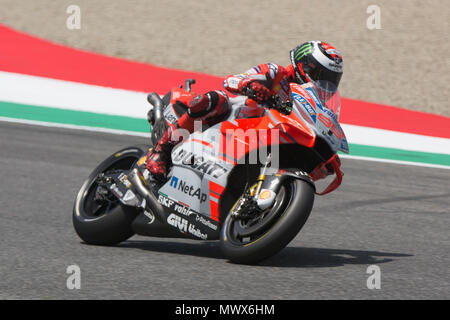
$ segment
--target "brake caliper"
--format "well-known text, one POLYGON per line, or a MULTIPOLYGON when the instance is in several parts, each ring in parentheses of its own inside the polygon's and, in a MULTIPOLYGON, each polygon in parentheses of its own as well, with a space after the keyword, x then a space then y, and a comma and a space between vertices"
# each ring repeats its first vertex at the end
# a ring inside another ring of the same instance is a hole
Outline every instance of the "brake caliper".
POLYGON ((250 192, 246 192, 238 201, 234 207, 233 207, 231 212, 231 216, 236 219, 248 219, 253 218, 260 214, 262 210, 258 207, 258 203, 257 202, 253 197, 250 192))

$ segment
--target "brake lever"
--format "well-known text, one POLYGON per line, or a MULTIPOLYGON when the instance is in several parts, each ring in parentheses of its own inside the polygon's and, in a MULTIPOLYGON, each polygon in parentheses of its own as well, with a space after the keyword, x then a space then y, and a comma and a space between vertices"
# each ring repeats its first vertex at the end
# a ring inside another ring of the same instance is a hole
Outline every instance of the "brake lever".
POLYGON ((284 102, 280 102, 279 111, 284 114, 288 115, 292 112, 292 108, 293 106, 292 101, 288 100, 284 102))
POLYGON ((269 99, 268 107, 276 110, 283 114, 288 115, 292 112, 292 103, 290 100, 284 101, 279 101, 281 100, 279 96, 275 95, 269 99))
POLYGON ((249 98, 256 101, 257 97, 256 95, 256 91, 248 87, 244 87, 243 89, 242 87, 242 93, 249 98))

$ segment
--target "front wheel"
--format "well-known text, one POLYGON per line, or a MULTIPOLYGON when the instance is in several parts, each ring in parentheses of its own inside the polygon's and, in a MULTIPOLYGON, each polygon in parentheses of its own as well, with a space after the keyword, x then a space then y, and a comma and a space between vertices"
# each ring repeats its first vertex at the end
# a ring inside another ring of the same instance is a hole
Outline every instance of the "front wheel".
POLYGON ((249 219, 245 220, 232 217, 230 213, 226 219, 222 228, 220 243, 221 248, 226 258, 236 263, 249 264, 253 264, 263 260, 273 255, 283 249, 299 232, 307 220, 313 207, 314 197, 314 187, 306 181, 295 179, 288 181, 283 185, 278 193, 274 204, 271 209, 255 219, 249 219))

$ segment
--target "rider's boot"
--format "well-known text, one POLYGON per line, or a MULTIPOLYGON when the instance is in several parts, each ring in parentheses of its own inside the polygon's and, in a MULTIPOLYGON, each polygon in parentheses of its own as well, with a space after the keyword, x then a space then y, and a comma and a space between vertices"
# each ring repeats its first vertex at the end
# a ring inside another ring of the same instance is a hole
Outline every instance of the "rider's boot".
POLYGON ((167 173, 167 168, 170 157, 171 152, 175 144, 172 140, 172 129, 169 125, 169 127, 158 142, 149 152, 147 156, 146 167, 150 172, 154 178, 158 180, 162 180, 166 177, 167 173))

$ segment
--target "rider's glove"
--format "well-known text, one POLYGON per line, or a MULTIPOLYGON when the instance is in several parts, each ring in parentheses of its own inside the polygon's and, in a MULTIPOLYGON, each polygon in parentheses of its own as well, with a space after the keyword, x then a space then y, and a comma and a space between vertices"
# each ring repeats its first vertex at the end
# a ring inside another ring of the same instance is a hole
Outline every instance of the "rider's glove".
POLYGON ((252 81, 254 82, 250 82, 247 86, 252 94, 250 97, 252 99, 259 103, 261 103, 266 101, 272 96, 271 92, 267 87, 260 83, 256 81, 252 81))

